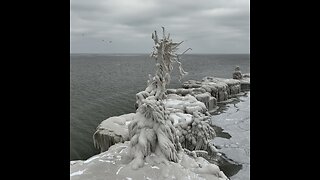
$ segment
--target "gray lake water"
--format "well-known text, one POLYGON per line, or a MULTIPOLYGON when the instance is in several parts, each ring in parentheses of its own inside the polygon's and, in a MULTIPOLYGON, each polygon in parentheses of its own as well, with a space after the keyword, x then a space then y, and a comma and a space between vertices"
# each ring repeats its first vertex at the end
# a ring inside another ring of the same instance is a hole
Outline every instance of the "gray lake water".
MULTIPOLYGON (((84 160, 100 152, 94 148, 92 136, 100 122, 112 116, 116 116, 127 113, 134 112, 135 94, 145 89, 147 84, 148 74, 154 74, 155 61, 146 54, 117 55, 97 54, 70 54, 70 78, 71 82, 70 87, 70 94, 71 98, 70 111, 71 115, 70 120, 70 160, 84 160)), ((189 74, 183 78, 181 82, 191 79, 200 80, 206 76, 212 76, 226 78, 231 78, 235 66, 239 65, 243 73, 250 73, 250 54, 201 54, 197 55, 193 55, 184 55, 181 61, 183 67, 189 74)), ((171 76, 172 81, 168 88, 175 88, 180 86, 177 66, 174 66, 174 70, 171 76)))

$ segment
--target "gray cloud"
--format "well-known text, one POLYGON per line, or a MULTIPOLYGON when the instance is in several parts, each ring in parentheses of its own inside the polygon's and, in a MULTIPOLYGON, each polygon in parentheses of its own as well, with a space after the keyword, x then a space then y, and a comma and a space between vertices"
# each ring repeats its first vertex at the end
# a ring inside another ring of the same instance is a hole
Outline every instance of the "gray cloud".
POLYGON ((87 53, 148 53, 152 51, 153 42, 151 38, 151 34, 154 30, 161 31, 161 26, 164 26, 171 35, 174 41, 186 40, 180 49, 191 47, 193 50, 189 53, 249 53, 249 19, 250 13, 249 0, 174 0, 89 0, 71 0, 71 28, 70 32, 71 38, 71 52, 74 53, 82 52, 87 53), (112 43, 107 42, 112 41, 112 43))

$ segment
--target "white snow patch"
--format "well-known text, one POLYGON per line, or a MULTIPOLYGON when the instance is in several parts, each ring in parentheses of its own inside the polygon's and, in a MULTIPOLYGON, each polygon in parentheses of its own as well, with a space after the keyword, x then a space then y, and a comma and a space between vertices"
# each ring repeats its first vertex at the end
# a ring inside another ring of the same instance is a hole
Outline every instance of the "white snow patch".
POLYGON ((105 158, 108 159, 113 159, 114 157, 114 155, 109 155, 105 158))
POLYGON ((179 116, 181 118, 185 119, 186 123, 190 123, 192 120, 192 115, 188 114, 180 113, 176 113, 178 117, 179 116))
POLYGON ((179 121, 181 118, 175 114, 173 113, 171 114, 170 115, 170 116, 174 121, 173 125, 177 124, 178 122, 179 124, 179 121))
POLYGON ((84 161, 84 163, 88 163, 93 160, 99 158, 99 156, 94 156, 96 157, 89 158, 88 160, 84 161))
POLYGON ((101 159, 98 161, 103 162, 111 163, 115 164, 115 162, 113 161, 105 160, 101 160, 101 159))
POLYGON ((70 176, 80 175, 84 173, 83 172, 87 169, 80 171, 82 170, 80 170, 70 174, 70 176))
POLYGON ((121 154, 124 149, 123 149, 118 153, 121 154))
POLYGON ((101 158, 103 158, 103 157, 111 155, 109 152, 108 154, 104 154, 101 158))
POLYGON ((123 167, 120 167, 116 173, 117 175, 123 167))
POLYGON ((151 168, 161 169, 158 167, 158 166, 151 166, 151 168))
POLYGON ((168 107, 175 107, 182 104, 183 102, 183 101, 172 99, 171 99, 167 100, 168 101, 164 104, 168 107))
POLYGON ((128 177, 125 178, 128 180, 132 180, 132 178, 128 177))
POLYGON ((84 162, 81 160, 76 160, 74 161, 70 161, 70 165, 74 165, 75 164, 80 163, 80 164, 84 162))
POLYGON ((125 124, 125 126, 127 126, 132 122, 130 121, 126 121, 125 124))

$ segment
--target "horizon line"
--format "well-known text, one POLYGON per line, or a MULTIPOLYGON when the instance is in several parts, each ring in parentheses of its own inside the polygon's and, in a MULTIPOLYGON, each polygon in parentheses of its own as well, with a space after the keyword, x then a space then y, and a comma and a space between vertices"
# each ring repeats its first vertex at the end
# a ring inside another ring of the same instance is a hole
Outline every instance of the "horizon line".
MULTIPOLYGON (((123 55, 127 54, 125 55, 132 54, 152 54, 150 53, 103 53, 91 52, 93 53, 89 52, 91 53, 85 52, 70 52, 70 56, 72 54, 111 54, 109 55, 116 54, 125 54, 123 55)), ((193 53, 183 54, 185 55, 200 54, 250 54, 250 52, 248 53, 193 53)))

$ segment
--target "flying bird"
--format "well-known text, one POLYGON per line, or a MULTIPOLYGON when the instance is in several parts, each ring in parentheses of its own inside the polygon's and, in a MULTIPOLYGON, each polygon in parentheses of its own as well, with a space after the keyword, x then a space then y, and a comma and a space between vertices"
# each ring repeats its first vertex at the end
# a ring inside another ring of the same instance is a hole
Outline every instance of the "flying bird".
MULTIPOLYGON (((102 40, 102 41, 107 43, 108 42, 104 40, 102 40)), ((108 41, 110 43, 112 43, 112 41, 108 41)))

